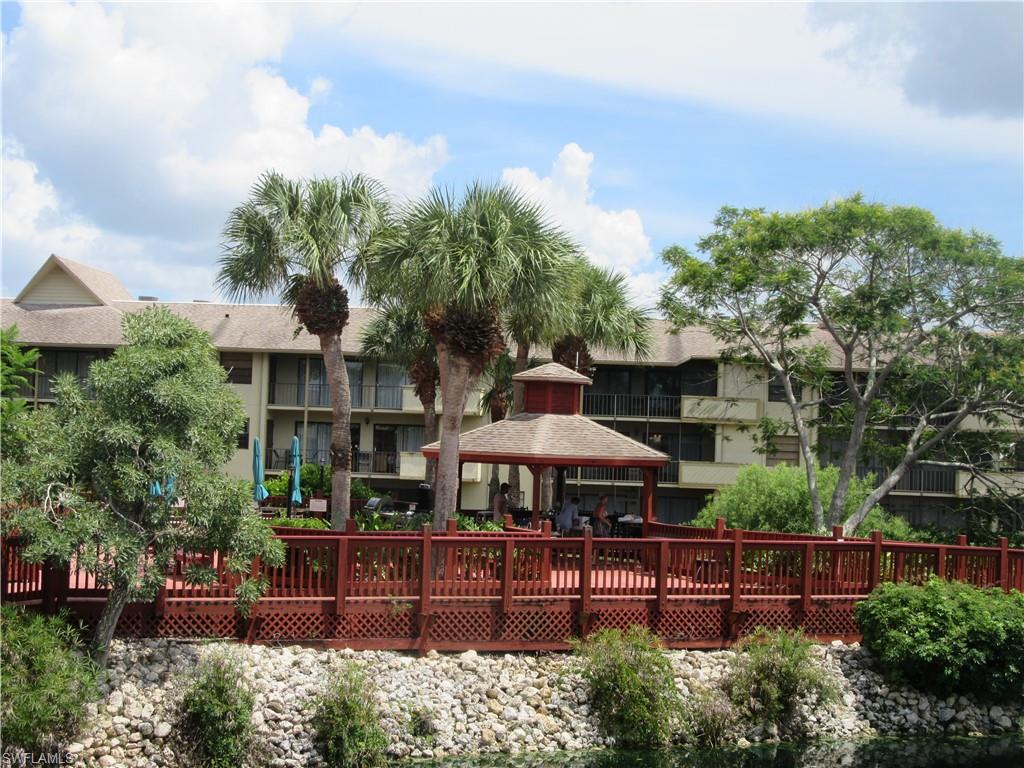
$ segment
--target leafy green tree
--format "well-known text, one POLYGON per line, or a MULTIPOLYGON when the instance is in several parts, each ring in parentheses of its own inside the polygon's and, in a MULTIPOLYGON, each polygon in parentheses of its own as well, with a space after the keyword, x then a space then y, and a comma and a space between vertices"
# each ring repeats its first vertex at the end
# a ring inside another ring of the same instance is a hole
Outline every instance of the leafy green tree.
POLYGON ((451 192, 436 189, 403 210, 400 223, 376 237, 367 270, 388 279, 369 283, 366 295, 377 304, 389 297, 409 303, 419 311, 435 345, 440 373, 442 408, 438 478, 435 499, 435 526, 440 527, 456 512, 459 437, 465 405, 488 363, 504 350, 508 308, 515 298, 542 307, 563 301, 567 258, 564 235, 546 220, 540 208, 509 187, 472 184, 458 200, 451 192))
POLYGON ((12 455, 20 450, 22 437, 20 428, 21 420, 26 411, 27 401, 20 396, 23 387, 27 386, 38 371, 35 367, 41 353, 36 349, 26 349, 17 343, 18 329, 16 325, 0 330, 0 444, 6 454, 12 455))
MULTIPOLYGON (((798 533, 816 533, 812 504, 805 474, 802 468, 781 464, 770 469, 756 464, 740 469, 735 485, 723 487, 701 511, 695 519, 694 525, 713 528, 716 518, 722 517, 729 527, 750 530, 765 530, 798 533)), ((890 515, 879 506, 875 506, 860 524, 857 533, 865 536, 873 530, 882 530, 886 538, 906 540, 911 533, 910 526, 901 518, 890 515)), ((847 510, 857 509, 874 489, 874 477, 854 478, 847 493, 847 510)), ((819 491, 824 499, 830 499, 835 492, 839 474, 838 466, 818 467, 817 473, 819 491)))
POLYGON ((816 529, 842 522, 848 532, 856 529, 873 508, 915 465, 927 462, 980 473, 986 469, 977 443, 988 443, 990 455, 1006 451, 1006 432, 1024 413, 1024 260, 1005 257, 992 237, 943 228, 927 210, 868 203, 858 196, 796 213, 768 213, 762 210, 723 208, 716 218, 714 231, 697 244, 707 258, 702 260, 674 245, 661 254, 674 273, 662 292, 661 307, 677 326, 704 323, 724 345, 723 358, 765 371, 783 385, 792 423, 762 421, 760 433, 766 438, 788 427, 797 433, 805 465, 816 529), (816 458, 818 427, 831 441, 840 472, 830 503, 819 487, 816 458), (853 510, 847 503, 858 462, 878 457, 878 486, 853 510))
MULTIPOLYGON (((71 374, 58 378, 55 406, 32 412, 24 460, 4 460, 6 502, 13 502, 4 521, 5 530, 17 529, 26 541, 24 558, 36 562, 50 560, 84 569, 111 590, 92 639, 92 655, 102 667, 120 614, 128 601, 153 599, 178 551, 220 551, 226 555, 226 569, 240 579, 236 594, 240 610, 247 611, 265 587, 264 580, 249 578, 253 557, 274 564, 283 561, 283 549, 253 507, 249 483, 227 477, 221 466, 232 457, 245 414, 241 401, 231 389, 208 335, 164 308, 153 308, 123 317, 124 344, 108 359, 92 363, 89 380, 95 397, 88 400, 71 374)), ((217 576, 211 568, 194 566, 184 574, 189 581, 206 583, 217 576)))
POLYGON ((365 249, 373 233, 388 222, 388 207, 385 190, 378 182, 361 175, 291 181, 274 171, 262 175, 251 191, 250 199, 232 211, 224 229, 224 253, 221 259, 217 286, 233 299, 244 300, 278 293, 307 332, 319 338, 332 405, 331 453, 332 481, 331 507, 333 528, 342 530, 348 517, 351 474, 351 396, 341 337, 349 318, 349 298, 336 273, 343 269, 350 284, 361 285, 366 279, 365 249))
MULTIPOLYGON (((437 438, 437 420, 436 403, 440 377, 435 345, 423 322, 421 314, 413 304, 392 298, 385 300, 380 313, 364 330, 361 341, 363 354, 370 360, 393 362, 404 366, 413 385, 413 389, 423 408, 425 441, 432 444, 437 438)), ((432 458, 426 461, 424 480, 433 483, 437 464, 432 458)))

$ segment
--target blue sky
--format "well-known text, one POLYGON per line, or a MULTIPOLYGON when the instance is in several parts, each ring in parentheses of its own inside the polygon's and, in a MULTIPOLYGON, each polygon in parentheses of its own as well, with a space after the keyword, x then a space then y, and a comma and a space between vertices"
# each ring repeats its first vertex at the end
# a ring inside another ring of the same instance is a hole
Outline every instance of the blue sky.
POLYGON ((434 183, 460 187, 475 178, 513 182, 538 199, 586 248, 594 261, 630 273, 637 298, 650 304, 663 273, 656 253, 673 242, 691 247, 722 204, 796 210, 860 191, 871 200, 929 207, 945 225, 989 231, 1012 256, 1024 253, 1024 123, 1021 112, 1021 4, 568 6, 105 6, 82 3, 72 6, 3 6, 4 103, 3 295, 13 295, 52 251, 118 272, 132 291, 168 298, 211 298, 220 224, 262 168, 273 167, 294 175, 364 171, 380 176, 399 197, 415 196, 434 183))

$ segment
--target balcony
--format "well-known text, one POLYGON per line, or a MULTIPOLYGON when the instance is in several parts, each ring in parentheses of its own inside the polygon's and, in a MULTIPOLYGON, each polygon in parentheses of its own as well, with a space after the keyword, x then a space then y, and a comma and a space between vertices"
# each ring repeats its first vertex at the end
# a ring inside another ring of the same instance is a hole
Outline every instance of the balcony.
POLYGON ((968 497, 975 494, 985 496, 998 492, 1010 494, 1024 495, 1024 471, 1020 470, 994 471, 986 472, 983 478, 973 479, 971 473, 964 471, 956 471, 956 482, 957 496, 968 497))
POLYGON ((680 398, 671 396, 636 395, 585 393, 583 399, 583 415, 596 417, 617 418, 660 419, 678 419, 680 415, 680 398))
MULTIPOLYGON (((936 466, 923 465, 914 467, 903 476, 891 492, 895 494, 921 494, 956 495, 957 491, 957 474, 954 469, 936 466)), ((858 465, 856 474, 862 478, 873 472, 878 483, 884 480, 890 470, 876 465, 858 465)))
POLYGON ((735 484, 738 472, 747 465, 736 463, 689 461, 679 461, 678 466, 678 485, 685 487, 712 489, 735 484))
POLYGON ((703 396, 682 396, 681 401, 681 417, 682 421, 724 423, 755 423, 762 417, 762 401, 752 398, 707 397, 703 396))
MULTIPOLYGON (((362 475, 400 475, 400 465, 399 452, 373 452, 353 451, 352 460, 352 473, 362 475)), ((290 450, 268 450, 265 462, 267 470, 278 471, 291 470, 293 457, 290 450)), ((328 472, 330 465, 330 455, 328 450, 309 452, 301 457, 301 463, 306 464, 312 463, 325 466, 328 472)))
MULTIPOLYGON (((416 396, 413 385, 358 385, 350 387, 351 409, 356 410, 380 410, 392 412, 415 413, 423 413, 423 405, 416 396)), ((326 384, 310 384, 306 386, 296 383, 270 382, 269 388, 268 405, 285 408, 320 408, 327 409, 331 407, 330 389, 326 384)), ((465 410, 465 415, 480 415, 482 412, 480 392, 470 393, 465 410)), ((435 407, 438 413, 442 412, 439 398, 435 407)))
MULTIPOLYGON (((643 474, 639 468, 631 467, 580 467, 576 468, 568 468, 566 475, 567 481, 575 481, 578 476, 580 482, 621 483, 630 483, 641 484, 643 480, 643 474)), ((673 461, 658 470, 658 484, 674 484, 678 483, 678 462, 673 461)))

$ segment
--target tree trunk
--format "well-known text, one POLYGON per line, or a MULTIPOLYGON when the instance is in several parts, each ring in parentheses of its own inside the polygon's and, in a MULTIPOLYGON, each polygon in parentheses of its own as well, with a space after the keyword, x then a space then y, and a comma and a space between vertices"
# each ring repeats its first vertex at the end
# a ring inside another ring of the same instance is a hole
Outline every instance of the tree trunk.
POLYGON ((111 589, 95 630, 90 650, 92 658, 101 669, 105 668, 113 635, 123 610, 128 601, 130 587, 129 583, 116 583, 111 589))
MULTIPOLYGON (((424 396, 420 398, 423 409, 425 443, 428 444, 436 441, 438 432, 438 418, 436 410, 436 391, 429 397, 424 396)), ((424 481, 434 485, 437 463, 436 459, 426 458, 424 481)))
POLYGON ((862 445, 867 416, 867 404, 857 403, 849 437, 840 465, 838 478, 834 494, 831 500, 826 521, 826 529, 837 524, 842 520, 845 507, 845 502, 856 467, 862 445))
MULTIPOLYGON (((517 342, 514 373, 519 373, 525 371, 529 363, 530 342, 517 342)), ((508 472, 509 494, 511 499, 518 499, 521 489, 520 469, 518 465, 509 465, 508 472)), ((510 415, 515 415, 524 412, 525 385, 520 382, 513 382, 513 401, 510 415)))
POLYGON ((455 516, 456 512, 459 477, 459 443, 463 416, 469 394, 480 374, 473 375, 469 361, 451 352, 441 342, 438 346, 438 359, 441 372, 442 410, 440 421, 440 444, 435 499, 434 522, 435 529, 440 530, 445 527, 448 519, 455 516))
POLYGON ((553 505, 555 468, 548 468, 541 473, 542 482, 541 489, 541 508, 549 511, 553 505))
POLYGON ((333 422, 331 429, 331 462, 332 472, 331 525, 334 530, 344 530, 350 513, 351 467, 351 404, 348 374, 342 348, 341 334, 319 336, 330 392, 333 422))

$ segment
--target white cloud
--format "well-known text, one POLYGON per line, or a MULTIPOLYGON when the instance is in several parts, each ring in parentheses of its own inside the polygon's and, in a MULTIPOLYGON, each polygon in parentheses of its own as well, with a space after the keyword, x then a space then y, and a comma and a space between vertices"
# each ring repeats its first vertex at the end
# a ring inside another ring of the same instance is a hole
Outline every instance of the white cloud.
MULTIPOLYGON (((354 9, 317 8, 323 26, 333 25, 346 42, 397 67, 440 80, 451 87, 502 92, 509 87, 508 71, 562 77, 676 99, 692 100, 733 111, 795 120, 810 130, 821 128, 888 143, 895 140, 912 149, 946 150, 1003 157, 1021 155, 1022 116, 1001 119, 980 115, 945 115, 907 98, 900 66, 864 68, 837 54, 858 32, 848 23, 823 24, 804 4, 762 3, 610 4, 464 5, 361 5, 354 9)), ((957 49, 944 54, 956 58, 957 49)), ((543 79, 533 85, 544 89, 543 79)))
POLYGON ((634 298, 643 305, 650 306, 657 301, 657 287, 664 275, 658 268, 640 214, 635 209, 608 210, 595 203, 590 181, 593 171, 594 154, 584 151, 577 143, 569 143, 563 147, 554 161, 549 175, 543 177, 529 168, 508 168, 503 171, 502 181, 515 186, 533 199, 543 204, 552 220, 558 222, 584 249, 589 259, 599 266, 613 269, 628 276, 634 298))
MULTIPOLYGON (((325 175, 361 171, 376 176, 399 196, 424 192, 449 155, 442 135, 417 140, 364 125, 348 129, 332 123, 311 127, 310 103, 328 98, 332 83, 320 75, 304 82, 300 91, 274 70, 293 34, 293 10, 281 5, 194 4, 184 7, 81 2, 73 5, 25 4, 18 24, 5 39, 3 48, 4 140, 25 147, 11 159, 11 187, 4 193, 5 241, 39 249, 36 264, 55 250, 71 257, 97 253, 97 243, 128 250, 146 247, 183 261, 182 270, 197 269, 212 274, 219 231, 231 207, 243 199, 258 174, 271 167, 292 175, 325 175)), ((181 272, 171 295, 189 295, 194 289, 181 272)), ((4 289, 13 288, 11 252, 5 252, 4 289)))

